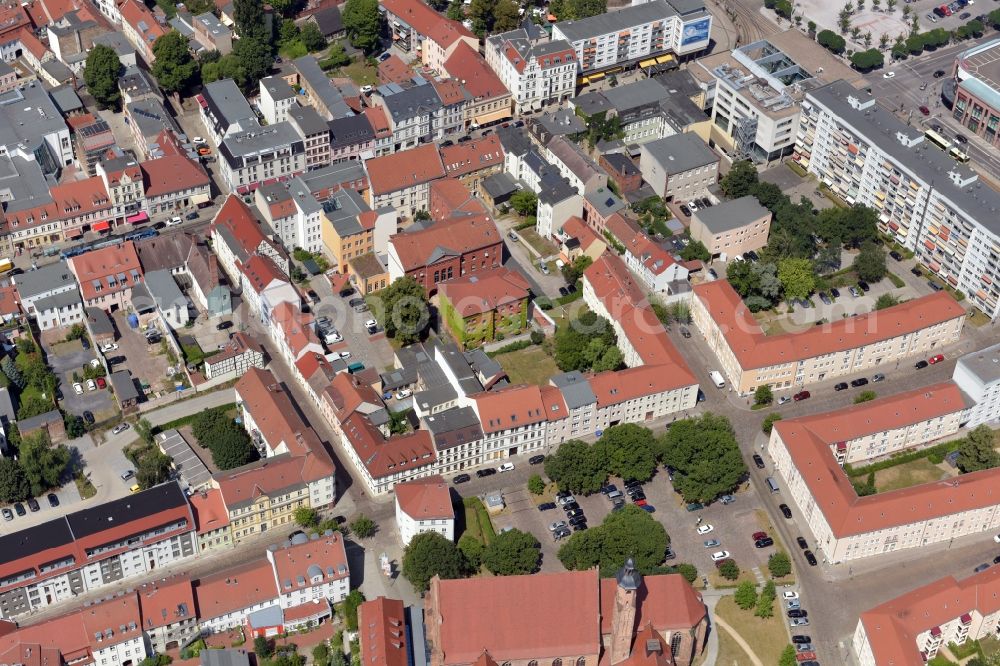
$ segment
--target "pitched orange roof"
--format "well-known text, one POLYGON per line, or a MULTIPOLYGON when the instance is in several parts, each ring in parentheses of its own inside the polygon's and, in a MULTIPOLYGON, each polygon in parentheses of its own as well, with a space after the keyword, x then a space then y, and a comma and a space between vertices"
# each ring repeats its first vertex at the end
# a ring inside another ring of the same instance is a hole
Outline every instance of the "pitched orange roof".
POLYGON ((370 386, 359 380, 356 374, 342 372, 337 374, 323 392, 323 399, 333 407, 338 420, 342 421, 361 407, 365 405, 370 405, 369 410, 382 408, 384 405, 379 394, 370 386))
POLYGON ((269 552, 268 556, 273 562, 274 569, 281 593, 288 594, 297 589, 313 585, 312 579, 318 575, 322 577, 322 583, 350 577, 343 537, 338 532, 301 542, 286 542, 275 550, 269 552))
POLYGON ((448 176, 453 177, 458 177, 496 166, 502 166, 504 159, 504 151, 496 134, 490 134, 482 139, 460 143, 441 148, 441 158, 448 176))
POLYGON ((395 83, 400 84, 409 83, 414 75, 414 73, 397 55, 392 55, 381 62, 380 62, 377 69, 379 81, 383 83, 395 83))
POLYGON ((63 218, 74 218, 94 215, 111 208, 111 201, 102 179, 97 175, 84 180, 76 181, 68 181, 50 188, 50 192, 59 216, 63 218))
POLYGON ((283 274, 270 257, 254 254, 242 268, 243 274, 247 277, 250 288, 259 294, 276 282, 280 282, 287 283, 288 281, 283 274))
POLYGON ((382 195, 417 186, 445 176, 445 172, 436 144, 426 144, 415 148, 368 160, 365 164, 373 194, 382 195))
POLYGON ((138 595, 142 616, 142 626, 144 630, 167 626, 187 620, 189 621, 197 617, 191 578, 181 575, 140 585, 138 595))
POLYGON ((501 306, 520 301, 529 297, 530 285, 520 273, 502 267, 496 269, 473 273, 444 282, 439 285, 439 293, 448 300, 460 315, 464 318, 494 310, 501 306))
POLYGON ((740 297, 725 279, 695 285, 693 289, 695 296, 700 299, 719 328, 743 369, 760 368, 799 361, 804 359, 856 348, 917 331, 924 328, 965 316, 965 311, 947 292, 939 292, 911 300, 889 308, 840 320, 802 332, 777 335, 766 335, 740 297))
POLYGON ((212 488, 193 495, 189 498, 198 534, 201 535, 229 525, 229 517, 220 489, 212 488))
POLYGON ((88 300, 101 295, 119 292, 132 287, 142 281, 144 273, 132 240, 121 244, 90 251, 69 259, 70 265, 79 282, 84 298, 88 300), (98 292, 97 283, 102 288, 98 292))
POLYGON ((41 60, 48 51, 47 47, 40 42, 29 30, 22 30, 17 38, 21 43, 22 47, 33 55, 36 59, 41 60))
POLYGON ((382 0, 381 4, 389 12, 403 20, 419 34, 434 40, 442 49, 446 49, 457 40, 463 37, 475 39, 474 35, 459 22, 446 18, 433 10, 421 0, 382 0))
POLYGON ((462 254, 479 250, 502 242, 498 229, 492 219, 484 215, 438 222, 423 230, 419 231, 395 234, 389 238, 405 272, 430 264, 438 252, 462 254))
POLYGON ((377 138, 381 138, 392 135, 392 131, 384 111, 379 105, 372 107, 365 107, 364 112, 368 119, 377 138))
POLYGON ((4 287, 0 287, 0 315, 13 316, 20 313, 20 303, 18 291, 15 285, 11 285, 4 287))
POLYGON ((145 190, 147 198, 210 186, 210 178, 201 166, 184 156, 178 155, 169 155, 140 163, 145 177, 145 190))
POLYGON ((429 431, 419 430, 409 434, 384 438, 379 430, 362 413, 356 412, 346 419, 341 425, 344 436, 366 468, 373 480, 408 470, 433 464, 437 457, 429 431))
POLYGON ((583 252, 587 252, 594 243, 599 241, 604 242, 603 238, 580 218, 576 216, 572 216, 563 223, 561 233, 564 237, 577 239, 583 252))
POLYGON ((125 0, 118 6, 123 21, 129 24, 139 36, 145 47, 151 51, 156 39, 168 33, 157 21, 152 12, 143 4, 134 0, 125 0))
POLYGON ((377 666, 407 666, 408 660, 406 620, 402 600, 381 597, 365 602, 358 607, 358 633, 361 651, 362 663, 377 666))
POLYGON ((498 390, 480 393, 469 396, 475 403, 475 408, 480 419, 483 431, 488 434, 535 424, 547 420, 547 415, 539 387, 534 385, 515 385, 498 390))
POLYGON ((451 106, 459 104, 464 104, 466 100, 466 96, 462 88, 456 80, 452 79, 439 79, 431 82, 443 106, 451 106))
POLYGON ((475 196, 455 177, 447 177, 432 182, 430 186, 429 201, 429 212, 433 220, 438 222, 458 217, 477 214, 482 215, 486 214, 486 209, 481 200, 475 196))
POLYGON ((998 502, 995 490, 1000 479, 1000 468, 967 474, 950 479, 948 483, 930 483, 859 498, 830 450, 836 442, 851 440, 875 433, 896 429, 961 411, 966 407, 965 398, 956 385, 949 381, 826 413, 778 422, 774 425, 795 466, 835 536, 839 538, 866 533, 994 505, 998 502))
POLYGON ((312 327, 313 317, 311 313, 302 313, 299 305, 283 301, 273 308, 271 317, 273 322, 277 322, 281 329, 286 343, 295 358, 312 345, 319 351, 323 348, 312 327))
POLYGON ((476 101, 488 100, 505 96, 510 94, 500 79, 487 64, 482 55, 468 44, 463 42, 457 46, 454 52, 443 64, 443 68, 448 75, 454 79, 461 81, 463 86, 476 101))
POLYGON ((265 558, 259 558, 247 564, 226 569, 216 574, 202 578, 195 583, 194 592, 200 620, 209 620, 274 599, 279 595, 272 566, 265 558))
POLYGON ((449 487, 441 475, 433 475, 407 482, 394 484, 393 490, 398 504, 402 511, 412 518, 418 520, 426 520, 455 519, 455 513, 452 505, 449 487))

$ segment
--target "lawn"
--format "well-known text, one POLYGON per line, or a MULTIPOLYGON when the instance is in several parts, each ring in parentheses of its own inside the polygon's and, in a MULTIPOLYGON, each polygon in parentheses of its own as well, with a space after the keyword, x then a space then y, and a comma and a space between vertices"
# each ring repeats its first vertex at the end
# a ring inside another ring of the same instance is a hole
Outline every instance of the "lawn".
POLYGON ((752 610, 744 611, 737 606, 731 597, 724 597, 716 604, 716 614, 731 626, 747 643, 763 664, 778 664, 782 650, 789 644, 789 635, 783 624, 784 620, 780 605, 780 598, 775 600, 775 615, 766 620, 755 617, 752 610))
POLYGON ((465 529, 462 535, 455 535, 459 538, 465 535, 469 535, 487 546, 495 536, 495 532, 487 511, 481 500, 475 497, 470 497, 463 500, 465 519, 465 529))
POLYGON ((967 322, 977 328, 991 323, 990 318, 974 307, 967 318, 967 322))
POLYGON ((347 76, 356 84, 360 86, 365 85, 377 85, 379 81, 376 68, 370 65, 365 60, 358 60, 342 68, 328 72, 328 76, 347 76))
POLYGON ((526 383, 524 384, 546 385, 550 377, 560 372, 553 358, 546 353, 542 346, 533 346, 520 350, 498 355, 494 358, 507 373, 512 384, 526 383))
POLYGON ((557 247, 547 240, 542 238, 534 229, 529 228, 519 232, 522 239, 530 245, 537 253, 543 257, 554 255, 558 253, 557 247))
POLYGON ((717 633, 719 647, 716 662, 716 666, 744 666, 749 660, 747 655, 726 630, 717 626, 712 629, 717 633))
POLYGON ((917 460, 879 471, 875 475, 875 485, 879 492, 885 492, 937 481, 950 476, 940 468, 932 463, 926 457, 917 460))

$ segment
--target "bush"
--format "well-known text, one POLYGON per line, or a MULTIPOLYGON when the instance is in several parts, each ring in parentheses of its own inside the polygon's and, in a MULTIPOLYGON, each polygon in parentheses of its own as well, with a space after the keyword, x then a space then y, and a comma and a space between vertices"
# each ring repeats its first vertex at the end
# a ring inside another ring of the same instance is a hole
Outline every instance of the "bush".
POLYGON ((914 450, 906 453, 901 453, 893 456, 888 459, 877 462, 858 468, 854 468, 849 464, 844 465, 845 472, 851 477, 861 476, 924 458, 940 455, 942 461, 947 454, 956 450, 966 441, 964 439, 954 440, 926 448, 914 450))
POLYGON ((817 35, 817 42, 825 48, 836 54, 843 53, 846 47, 846 42, 844 38, 837 34, 829 30, 822 30, 817 35))
POLYGON ((787 553, 780 551, 771 555, 768 561, 768 568, 772 576, 780 578, 791 574, 791 561, 787 553))
POLYGON ((680 563, 671 568, 684 577, 687 582, 693 584, 698 577, 698 572, 695 565, 688 563, 680 563))
POLYGON ((718 569, 720 575, 728 580, 736 580, 740 574, 740 568, 733 559, 727 559, 722 562, 718 569))
POLYGON ((773 428, 773 424, 778 421, 782 420, 782 414, 774 412, 767 415, 763 420, 761 428, 764 434, 770 435, 773 428))
POLYGON ((374 521, 363 514, 360 514, 350 525, 351 531, 359 538, 364 539, 374 535, 377 530, 377 525, 374 521))
POLYGON ((873 391, 869 390, 868 391, 864 391, 857 395, 854 400, 854 404, 860 404, 865 402, 874 400, 878 395, 873 391))
POLYGON ((538 473, 529 478, 527 485, 529 492, 535 495, 542 495, 545 490, 545 482, 538 473))
POLYGON ((530 334, 530 340, 533 345, 539 345, 543 343, 545 339, 545 335, 541 331, 533 330, 530 334))
POLYGON ((493 356, 518 351, 527 348, 536 344, 531 340, 519 340, 487 353, 489 356, 493 356))
POLYGON ((734 598, 735 603, 743 610, 748 610, 752 608, 756 605, 758 596, 755 583, 748 580, 742 582, 738 587, 735 593, 734 598))

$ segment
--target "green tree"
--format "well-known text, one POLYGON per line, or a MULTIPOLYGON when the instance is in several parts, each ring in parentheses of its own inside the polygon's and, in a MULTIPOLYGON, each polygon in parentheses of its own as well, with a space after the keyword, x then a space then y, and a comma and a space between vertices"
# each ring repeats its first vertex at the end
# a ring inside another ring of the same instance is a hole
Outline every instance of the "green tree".
POLYGON ((775 422, 782 420, 782 414, 773 411, 764 418, 761 428, 764 434, 770 435, 772 429, 775 422))
POLYGON ((740 574, 740 568, 733 559, 727 559, 722 561, 718 569, 720 575, 728 580, 736 580, 740 574))
POLYGON ((105 109, 117 109, 121 98, 118 84, 122 65, 115 50, 103 44, 95 44, 87 56, 84 74, 84 80, 88 90, 101 107, 105 109))
POLYGON ((235 469, 254 461, 259 457, 257 451, 253 446, 246 432, 230 421, 227 426, 214 431, 210 441, 209 446, 214 464, 221 470, 235 469))
POLYGON ((446 15, 448 19, 461 22, 465 17, 463 0, 452 0, 448 6, 447 13, 446 15))
POLYGON ((665 550, 670 543, 664 526, 638 507, 630 505, 617 512, 610 513, 599 526, 575 533, 559 550, 558 557, 566 569, 583 570, 598 566, 602 577, 612 576, 623 564, 628 557, 633 557, 639 571, 648 573, 663 562, 665 550))
POLYGON ((346 626, 348 630, 353 632, 358 630, 358 607, 366 600, 360 589, 352 589, 344 600, 343 605, 346 626))
POLYGON ((707 261, 711 260, 711 255, 705 245, 700 241, 692 238, 687 245, 682 250, 680 254, 681 258, 686 261, 696 260, 707 261))
POLYGON ((875 481, 875 472, 870 472, 865 482, 857 481, 852 479, 851 483, 857 495, 861 497, 877 494, 877 489, 875 481))
POLYGON ((84 424, 83 419, 79 416, 67 413, 63 413, 64 428, 68 439, 75 439, 83 436, 86 432, 86 428, 84 424))
POLYGON ((489 571, 495 575, 520 575, 534 573, 538 568, 541 556, 539 542, 532 534, 514 529, 499 533, 486 547, 482 556, 482 562, 489 571))
POLYGON ((546 484, 540 475, 534 474, 528 479, 527 485, 529 492, 535 495, 541 495, 544 493, 546 484))
POLYGON ((52 410, 52 403, 38 395, 30 394, 26 396, 22 396, 17 415, 19 421, 46 413, 52 410))
POLYGON ((381 322, 388 337, 397 339, 402 344, 409 344, 421 340, 430 322, 430 308, 425 289, 410 276, 395 280, 389 287, 369 297, 369 303, 377 321, 381 322))
POLYGON ((453 579, 461 577, 463 569, 463 557, 453 542, 436 532, 422 532, 413 537, 405 549, 402 561, 402 573, 418 592, 427 591, 431 578, 436 575, 444 579, 453 579))
POLYGON ((532 190, 519 190, 510 197, 509 202, 513 210, 522 216, 533 215, 536 213, 538 200, 537 196, 532 190))
POLYGON ((875 310, 879 310, 884 309, 898 305, 900 301, 898 297, 891 293, 885 293, 880 295, 875 304, 875 310))
POLYGON ((149 447, 138 461, 136 473, 136 481, 141 489, 147 489, 169 480, 172 469, 172 458, 155 447, 149 447))
POLYGON ((41 430, 23 438, 19 452, 20 456, 19 460, 31 487, 31 495, 36 496, 50 489, 58 486, 70 460, 70 453, 67 447, 63 445, 53 445, 46 430, 41 430))
POLYGON ((755 614, 758 617, 765 619, 769 618, 773 616, 773 609, 776 592, 773 581, 767 581, 758 598, 755 614))
POLYGON ((564 264, 561 270, 564 278, 568 284, 575 284, 583 275, 588 268, 592 265, 593 261, 591 257, 587 255, 580 255, 571 262, 564 264))
POLYGON ((780 656, 778 666, 794 666, 798 663, 796 657, 797 653, 795 647, 789 644, 784 649, 780 656))
POLYGON ((607 347, 600 356, 593 364, 592 368, 595 373, 616 370, 624 367, 624 358, 620 350, 616 347, 607 347))
POLYGON ((314 508, 304 506, 297 508, 294 512, 295 523, 304 528, 313 528, 319 525, 320 520, 318 512, 314 508))
POLYGON ((327 666, 330 656, 330 651, 326 642, 322 641, 313 648, 312 652, 313 664, 316 666, 327 666))
POLYGON ((786 258, 779 262, 777 275, 782 285, 786 301, 807 298, 813 291, 815 284, 815 275, 812 263, 809 259, 793 258, 786 258))
POLYGON ((342 21, 352 45, 368 53, 372 52, 379 43, 379 35, 381 28, 381 18, 378 8, 378 0, 347 0, 343 6, 342 15, 342 21))
POLYGON ((363 514, 359 514, 359 516, 351 523, 350 528, 353 533, 359 538, 364 539, 373 536, 377 529, 377 525, 374 521, 363 514))
POLYGON ((773 403, 773 393, 770 384, 765 384, 758 387, 757 388, 754 395, 754 401, 756 405, 767 405, 773 403))
POLYGON ((720 185, 724 193, 731 198, 739 198, 751 194, 759 182, 757 170, 753 162, 749 160, 742 160, 733 163, 726 175, 720 181, 720 185))
POLYGON ((770 556, 768 560, 768 568, 772 576, 780 578, 791 574, 791 561, 789 555, 783 551, 778 551, 770 556))
POLYGON ((470 534, 464 534, 459 540, 457 546, 465 560, 465 570, 472 574, 477 573, 482 565, 484 547, 481 541, 470 534))
POLYGON ((651 430, 633 423, 628 423, 608 427, 599 440, 599 457, 606 461, 608 473, 623 478, 632 478, 644 482, 651 479, 656 470, 656 459, 654 453, 654 436, 651 430))
POLYGON ((141 418, 134 426, 134 430, 144 444, 151 445, 154 443, 153 429, 151 423, 145 418, 141 418))
MULTIPOLYGON (((884 66, 884 55, 879 49, 871 48, 864 51, 855 52, 850 58, 853 66, 860 71, 868 71, 884 66)), ((868 40, 870 43, 870 33, 868 33, 868 40)))
POLYGON ((872 242, 865 242, 861 247, 860 251, 853 263, 852 267, 860 279, 872 283, 880 281, 885 277, 887 270, 884 249, 872 242))
POLYGON ((261 636, 259 636, 254 639, 254 651, 258 658, 265 660, 270 659, 274 653, 274 646, 273 642, 261 636))
POLYGON ((987 16, 988 23, 994 27, 1000 27, 1000 9, 996 9, 988 13, 987 16))
POLYGON ((854 404, 859 404, 873 400, 878 396, 874 391, 866 390, 858 394, 854 399, 854 404))
POLYGON ((561 444, 555 453, 547 457, 544 462, 545 473, 552 480, 557 483, 560 489, 567 490, 574 493, 591 494, 598 491, 607 478, 607 471, 604 463, 594 452, 591 446, 581 440, 571 439, 561 444))
POLYGON ((995 449, 995 433, 985 424, 977 427, 969 433, 959 446, 957 464, 960 470, 965 473, 994 468, 1000 465, 1000 456, 995 449))
POLYGON ((152 72, 158 83, 165 91, 172 93, 182 93, 196 82, 196 76, 199 72, 198 64, 191 55, 189 48, 188 39, 174 30, 156 39, 152 49, 155 57, 152 72))
POLYGON ((308 50, 312 53, 320 51, 327 47, 327 40, 320 31, 317 25, 312 21, 307 21, 303 26, 300 32, 300 38, 308 50))
POLYGON ((755 583, 752 581, 747 580, 740 583, 734 595, 734 601, 742 610, 750 610, 756 605, 758 596, 755 583))
POLYGON ((263 39, 268 42, 270 37, 266 33, 266 21, 262 2, 255 0, 234 0, 233 7, 236 32, 240 39, 263 39))
POLYGON ((709 412, 697 417, 675 421, 666 434, 665 455, 664 462, 674 468, 674 489, 682 494, 685 502, 710 501, 735 487, 747 471, 730 423, 726 418, 709 412))
POLYGON ((7 503, 22 501, 30 497, 31 487, 22 467, 18 461, 10 457, 1 457, 0 462, 0 502, 7 503))
POLYGON ((564 0, 563 4, 564 8, 565 18, 561 15, 557 15, 561 20, 574 19, 580 19, 600 15, 607 13, 607 4, 606 0, 564 0))
MULTIPOLYGON (((824 47, 836 54, 843 53, 846 47, 846 42, 844 38, 837 34, 829 30, 822 30, 817 35, 817 42, 824 47)), ((840 20, 843 22, 843 18, 840 20)))
POLYGON ((17 368, 13 358, 9 355, 3 357, 0 361, 0 369, 7 378, 9 382, 21 390, 27 385, 21 373, 17 368))
POLYGON ((241 38, 235 42, 232 54, 243 77, 242 83, 244 90, 255 89, 259 80, 267 76, 270 71, 273 60, 272 49, 269 40, 262 37, 241 38))

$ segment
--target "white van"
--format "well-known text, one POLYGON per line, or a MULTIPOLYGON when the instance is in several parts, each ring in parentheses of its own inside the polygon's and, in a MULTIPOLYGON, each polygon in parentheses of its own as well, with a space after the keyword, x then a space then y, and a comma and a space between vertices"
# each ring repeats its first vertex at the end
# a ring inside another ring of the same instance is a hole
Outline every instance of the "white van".
POLYGON ((710 377, 716 387, 720 389, 725 388, 725 381, 723 377, 720 372, 716 371, 710 371, 710 377))

